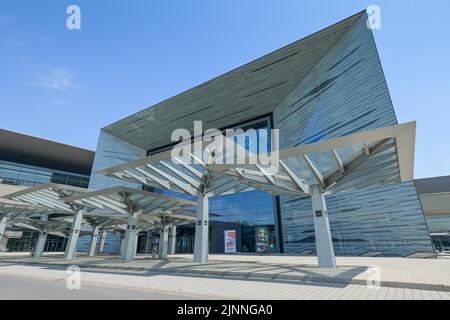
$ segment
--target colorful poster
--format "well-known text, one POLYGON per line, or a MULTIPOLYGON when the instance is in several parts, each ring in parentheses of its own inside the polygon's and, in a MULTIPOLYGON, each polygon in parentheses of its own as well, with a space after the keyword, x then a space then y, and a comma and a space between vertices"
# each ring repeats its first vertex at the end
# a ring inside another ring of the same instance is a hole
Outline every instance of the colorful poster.
POLYGON ((256 232, 255 239, 256 237, 256 252, 259 253, 268 253, 269 251, 269 236, 268 227, 266 226, 256 226, 255 230, 256 232))
POLYGON ((225 239, 224 237, 225 243, 225 253, 236 253, 236 230, 225 230, 224 233, 225 239))

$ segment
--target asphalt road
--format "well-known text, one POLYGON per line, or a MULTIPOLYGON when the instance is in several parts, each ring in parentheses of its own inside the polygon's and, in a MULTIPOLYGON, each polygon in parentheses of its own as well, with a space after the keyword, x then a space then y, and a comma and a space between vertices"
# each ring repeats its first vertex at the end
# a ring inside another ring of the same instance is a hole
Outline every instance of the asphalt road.
POLYGON ((128 289, 109 286, 104 286, 96 284, 83 284, 79 290, 71 290, 67 289, 65 279, 54 279, 48 280, 8 275, 0 275, 0 300, 74 300, 81 299, 94 300, 98 299, 105 300, 122 300, 126 299, 139 300, 154 300, 169 299, 173 300, 186 299, 193 299, 188 296, 141 289, 128 289))

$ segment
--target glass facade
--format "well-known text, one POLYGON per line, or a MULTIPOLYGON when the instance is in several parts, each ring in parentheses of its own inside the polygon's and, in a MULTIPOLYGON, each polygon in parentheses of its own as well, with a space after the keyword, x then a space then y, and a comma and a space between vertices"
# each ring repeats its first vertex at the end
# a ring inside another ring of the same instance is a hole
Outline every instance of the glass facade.
POLYGON ((450 236, 446 235, 441 235, 443 236, 437 235, 432 235, 431 239, 432 237, 433 244, 435 248, 438 252, 450 252, 450 236))
POLYGON ((6 184, 30 186, 31 187, 37 185, 51 182, 69 185, 77 187, 87 188, 89 183, 89 176, 81 175, 76 175, 58 171, 37 167, 4 161, 0 160, 0 183, 6 184))
MULTIPOLYGON (((235 230, 236 234, 236 252, 241 253, 274 253, 278 252, 277 245, 277 236, 275 226, 275 204, 274 197, 266 193, 259 191, 253 191, 216 197, 211 197, 209 209, 211 215, 210 219, 209 238, 209 249, 210 253, 225 253, 225 231, 235 230)), ((191 225, 181 226, 177 228, 177 234, 176 253, 193 253, 195 226, 191 225)))
POLYGON ((51 180, 51 182, 61 184, 69 185, 77 187, 86 188, 88 188, 89 184, 89 177, 83 176, 79 176, 62 173, 57 172, 53 172, 51 180))
MULTIPOLYGON (((37 231, 29 230, 24 230, 21 237, 17 239, 9 239, 7 247, 8 251, 13 252, 29 252, 33 251, 39 234, 37 231)), ((67 240, 68 239, 48 234, 47 237, 46 243, 44 248, 44 252, 61 252, 65 250, 67 240)))
MULTIPOLYGON (((236 251, 240 253, 274 253, 279 251, 277 244, 276 220, 276 204, 275 197, 262 191, 252 191, 235 194, 213 197, 209 199, 210 222, 209 235, 210 253, 225 253, 225 231, 236 230, 236 251)), ((239 134, 234 137, 235 142, 254 153, 260 153, 267 152, 270 147, 270 138, 268 134, 270 126, 270 119, 269 117, 242 124, 235 127, 243 130, 254 129, 256 139, 251 139, 248 134, 239 134)), ((193 224, 177 227, 177 234, 176 253, 193 253, 195 228, 193 224)), ((161 152, 166 148, 148 151, 148 155, 161 152)), ((152 187, 144 189, 155 191, 152 187)), ((165 193, 169 192, 158 190, 165 193)))
POLYGON ((224 253, 225 248, 224 237, 225 230, 235 230, 237 239, 236 244, 236 248, 237 252, 246 253, 272 253, 277 252, 275 228, 275 204, 274 197, 266 193, 259 191, 254 191, 237 194, 215 197, 210 200, 210 213, 214 215, 210 219, 210 253, 224 253), (260 234, 267 234, 261 240, 260 234))
POLYGON ((2 161, 0 159, 0 182, 4 184, 22 185, 29 186, 33 186, 39 184, 49 183, 52 177, 52 172, 48 170, 42 169, 35 167, 2 161))

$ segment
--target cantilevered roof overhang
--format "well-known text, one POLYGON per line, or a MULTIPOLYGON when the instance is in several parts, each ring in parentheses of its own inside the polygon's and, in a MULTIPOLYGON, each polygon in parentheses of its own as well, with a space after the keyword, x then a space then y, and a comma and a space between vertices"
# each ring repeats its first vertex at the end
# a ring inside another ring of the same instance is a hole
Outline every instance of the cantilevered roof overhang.
POLYGON ((342 21, 231 71, 119 121, 104 128, 102 130, 145 150, 152 150, 169 145, 171 134, 176 128, 184 128, 193 131, 193 123, 197 120, 203 120, 203 130, 213 128, 222 129, 272 113, 294 88, 335 45, 343 35, 347 33, 355 23, 361 19, 368 19, 365 10, 342 21))
POLYGON ((310 185, 320 185, 323 192, 337 192, 354 190, 380 184, 404 182, 413 180, 416 122, 382 128, 325 141, 282 150, 279 151, 279 165, 277 173, 273 175, 269 174, 261 165, 255 164, 242 165, 238 164, 215 164, 208 166, 208 170, 215 171, 249 186, 277 195, 308 195, 310 185))

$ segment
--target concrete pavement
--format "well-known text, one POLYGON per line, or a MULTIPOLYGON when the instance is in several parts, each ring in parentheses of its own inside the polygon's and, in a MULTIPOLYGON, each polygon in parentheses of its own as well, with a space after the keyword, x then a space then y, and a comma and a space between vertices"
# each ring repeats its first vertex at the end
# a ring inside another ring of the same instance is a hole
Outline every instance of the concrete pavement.
POLYGON ((389 288, 371 289, 366 286, 303 282, 287 283, 247 280, 236 280, 201 277, 151 274, 141 271, 132 271, 126 272, 115 270, 81 269, 81 290, 70 290, 66 288, 67 274, 64 268, 56 267, 13 265, 2 265, 0 269, 0 299, 151 299, 177 299, 181 298, 206 299, 245 299, 268 300, 286 299, 291 300, 322 300, 326 299, 339 300, 351 299, 356 300, 402 300, 406 299, 417 300, 450 300, 449 292, 406 289, 402 288, 389 288))
POLYGON ((232 279, 244 279, 263 280, 271 282, 300 281, 318 282, 340 284, 353 284, 365 286, 373 277, 375 273, 367 271, 371 266, 375 266, 378 273, 381 287, 398 288, 450 292, 450 259, 422 259, 388 258, 337 257, 338 269, 321 269, 316 267, 316 257, 282 256, 230 255, 210 255, 209 263, 205 265, 193 263, 191 255, 180 255, 170 256, 168 261, 151 260, 149 256, 139 254, 134 261, 125 261, 113 256, 104 256, 88 257, 80 255, 74 260, 68 261, 57 255, 52 254, 36 259, 22 255, 4 255, 0 257, 0 263, 21 264, 30 264, 54 266, 64 266, 75 264, 81 267, 108 270, 144 271, 158 274, 177 275, 224 277, 232 279))

